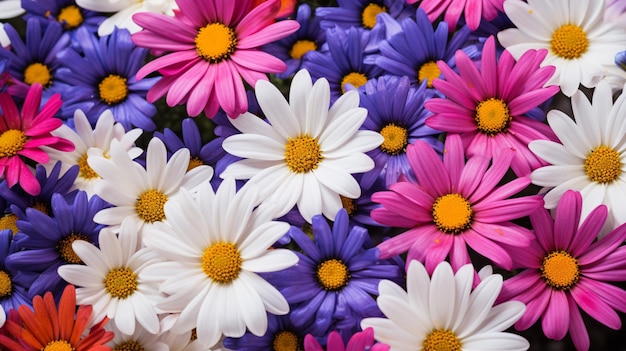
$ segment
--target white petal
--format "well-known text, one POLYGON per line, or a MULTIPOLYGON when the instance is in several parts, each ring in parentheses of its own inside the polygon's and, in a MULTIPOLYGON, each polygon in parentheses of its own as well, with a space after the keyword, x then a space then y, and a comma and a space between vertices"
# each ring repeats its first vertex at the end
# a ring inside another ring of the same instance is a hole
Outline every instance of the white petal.
POLYGON ((253 272, 272 272, 284 269, 294 265, 298 262, 298 258, 292 251, 280 249, 275 249, 273 250, 268 250, 268 252, 261 256, 251 259, 243 261, 241 268, 253 272))

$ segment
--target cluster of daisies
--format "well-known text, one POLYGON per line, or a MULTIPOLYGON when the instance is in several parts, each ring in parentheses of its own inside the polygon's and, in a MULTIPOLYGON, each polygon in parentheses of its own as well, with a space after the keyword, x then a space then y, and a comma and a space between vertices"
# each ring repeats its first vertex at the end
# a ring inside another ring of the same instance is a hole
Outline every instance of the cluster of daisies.
POLYGON ((0 348, 16 351, 194 351, 245 350, 250 351, 535 350, 523 332, 535 325, 541 337, 578 350, 607 349, 609 340, 589 337, 588 327, 622 330, 621 313, 626 312, 626 211, 620 210, 626 195, 626 0, 339 0, 335 1, 251 0, 0 0, 0 107, 0 348))

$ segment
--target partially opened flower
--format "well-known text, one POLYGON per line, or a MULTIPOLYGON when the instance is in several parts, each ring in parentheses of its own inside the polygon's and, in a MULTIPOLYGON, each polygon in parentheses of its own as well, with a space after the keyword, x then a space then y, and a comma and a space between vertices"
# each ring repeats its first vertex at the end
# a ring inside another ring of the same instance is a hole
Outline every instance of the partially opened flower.
POLYGON ((354 199, 360 196, 361 190, 352 174, 371 170, 374 165, 372 159, 364 154, 381 144, 383 137, 375 131, 359 130, 367 115, 367 111, 359 106, 359 96, 357 91, 349 91, 330 107, 330 89, 328 81, 321 77, 313 85, 309 73, 301 69, 295 76, 291 84, 290 101, 286 101, 282 93, 272 84, 262 81, 257 84, 255 91, 260 105, 270 124, 248 112, 230 122, 244 133, 228 137, 223 144, 224 149, 233 155, 245 158, 230 165, 219 177, 233 176, 237 179, 248 179, 249 183, 257 184, 266 204, 277 207, 276 217, 284 215, 296 205, 304 218, 310 222, 314 215, 322 213, 331 220, 342 206, 341 196, 354 199))
POLYGON ((186 104, 189 116, 196 116, 204 110, 207 117, 212 118, 220 106, 232 119, 247 111, 248 105, 243 81, 254 87, 258 80, 267 80, 266 73, 281 73, 286 67, 282 61, 260 50, 260 46, 287 36, 298 29, 298 22, 291 20, 273 21, 280 8, 280 0, 269 0, 252 9, 253 0, 228 1, 214 0, 203 1, 187 0, 176 0, 179 8, 174 17, 148 12, 141 12, 134 15, 133 20, 144 29, 131 37, 137 45, 166 52, 164 56, 159 57, 143 66, 136 74, 139 80, 156 71, 164 77, 149 90, 147 97, 152 102, 167 94, 166 101, 169 106, 186 104))
POLYGON ((46 146, 63 151, 72 151, 75 147, 70 141, 50 134, 62 125, 62 121, 53 117, 62 104, 58 94, 53 95, 41 108, 42 86, 36 82, 29 89, 21 110, 19 111, 13 98, 6 93, 0 93, 0 107, 2 111, 0 129, 0 174, 4 176, 9 187, 19 184, 29 195, 37 195, 41 190, 40 186, 32 171, 27 164, 30 160, 40 163, 47 163, 50 157, 41 147, 46 146))
POLYGON ((81 305, 76 308, 76 302, 75 289, 73 285, 66 285, 57 307, 51 292, 46 293, 43 297, 39 296, 34 296, 32 309, 23 305, 18 308, 19 315, 23 323, 19 323, 9 319, 5 325, 12 339, 0 333, 0 344, 13 351, 67 350, 84 351, 100 351, 111 350, 104 345, 115 336, 111 332, 105 331, 103 327, 107 320, 100 321, 88 329, 92 313, 92 307, 88 305, 81 305))
POLYGON ((626 281, 626 262, 623 258, 626 253, 626 247, 622 246, 626 236, 626 225, 621 225, 601 239, 595 240, 607 217, 607 208, 603 205, 594 208, 581 224, 581 212, 584 200, 580 193, 569 190, 562 196, 556 209, 554 219, 546 209, 540 209, 530 215, 531 222, 537 237, 528 248, 516 251, 514 258, 515 268, 524 268, 520 273, 505 281, 501 297, 501 301, 516 300, 527 303, 527 311, 515 325, 516 329, 521 330, 529 328, 540 318, 544 334, 551 339, 561 340, 569 332, 577 350, 588 350, 590 345, 589 336, 580 309, 599 322, 618 331, 622 325, 620 317, 616 311, 626 312, 626 291, 610 283, 626 281))
POLYGON ((409 229, 378 245, 382 259, 408 252, 407 263, 414 259, 424 263, 429 273, 440 263, 449 257, 452 267, 456 270, 471 261, 467 246, 507 270, 512 267, 511 250, 504 249, 503 244, 519 247, 527 246, 533 236, 529 230, 512 222, 531 213, 543 204, 542 198, 537 195, 510 197, 526 188, 530 183, 529 177, 521 177, 502 184, 502 180, 514 157, 514 151, 509 149, 495 155, 493 160, 480 156, 470 157, 466 164, 460 136, 448 133, 444 149, 443 161, 428 143, 419 140, 407 147, 408 159, 418 182, 403 181, 390 185, 390 190, 376 193, 372 196, 372 200, 381 203, 382 207, 372 210, 372 218, 381 224, 409 229))
POLYGON ((365 318, 361 323, 362 328, 372 327, 376 339, 391 346, 391 350, 452 350, 456 351, 469 350, 527 350, 530 344, 520 335, 504 332, 524 314, 525 305, 517 300, 494 305, 502 286, 502 276, 498 274, 488 276, 472 290, 474 270, 469 264, 462 267, 455 273, 446 261, 437 264, 431 278, 422 264, 413 260, 409 265, 407 275, 407 291, 390 281, 381 281, 379 288, 380 295, 377 300, 380 307, 387 318, 365 318))
POLYGON ((594 90, 590 102, 583 91, 578 91, 571 98, 573 118, 559 110, 553 110, 548 113, 548 123, 560 141, 537 140, 530 143, 528 148, 549 164, 532 172, 530 176, 534 184, 545 187, 545 208, 555 209, 560 198, 568 189, 580 191, 584 199, 582 211, 583 220, 597 205, 603 204, 607 206, 609 214, 602 235, 626 221, 626 212, 622 210, 626 192, 626 142, 623 137, 626 127, 626 94, 622 93, 613 104, 613 95, 607 82, 601 82, 594 90))
POLYGON ((549 2, 542 0, 531 0, 526 1, 509 0, 504 3, 504 10, 515 26, 497 33, 500 42, 517 60, 529 49, 549 49, 548 55, 541 61, 541 66, 550 65, 556 66, 556 71, 549 83, 559 85, 563 94, 570 97, 578 90, 579 84, 589 88, 594 87, 605 75, 609 75, 619 69, 613 62, 616 53, 626 48, 626 30, 617 27, 614 23, 604 21, 605 1, 583 0, 574 2, 570 0, 554 0, 549 2))
POLYGON ((289 311, 288 303, 278 290, 259 275, 259 273, 276 271, 295 265, 299 259, 294 253, 285 249, 269 249, 288 229, 288 223, 272 221, 272 214, 257 207, 259 202, 257 190, 247 184, 237 192, 234 179, 224 179, 215 193, 208 182, 202 183, 195 199, 183 191, 176 201, 168 202, 163 209, 168 219, 167 223, 159 223, 146 231, 144 242, 148 248, 155 251, 164 261, 151 264, 142 271, 145 279, 158 282, 160 290, 168 296, 156 306, 163 311, 180 314, 171 330, 176 333, 186 332, 196 327, 198 339, 207 345, 213 345, 223 336, 240 337, 248 330, 255 335, 262 336, 268 328, 267 312, 282 315, 289 311))
POLYGON ((457 73, 453 68, 440 61, 438 65, 443 74, 444 79, 434 80, 433 85, 446 97, 429 99, 424 106, 434 114, 426 119, 426 125, 444 132, 461 134, 468 158, 477 155, 490 158, 505 149, 514 148, 516 152, 510 168, 519 176, 527 176, 532 170, 546 164, 543 160, 532 153, 528 148, 528 143, 533 140, 556 140, 550 128, 542 122, 529 117, 530 113, 542 103, 554 96, 560 90, 556 85, 545 86, 554 72, 554 66, 539 68, 540 61, 548 54, 546 50, 527 50, 517 63, 506 49, 497 60, 495 39, 491 36, 486 41, 483 50, 480 69, 463 51, 457 51, 455 55, 457 73))

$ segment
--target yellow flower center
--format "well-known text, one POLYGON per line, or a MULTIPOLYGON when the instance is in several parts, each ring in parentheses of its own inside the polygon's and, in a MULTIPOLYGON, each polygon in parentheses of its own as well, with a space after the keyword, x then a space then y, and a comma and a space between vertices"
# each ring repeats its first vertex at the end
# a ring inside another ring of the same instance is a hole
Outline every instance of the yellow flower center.
POLYGON ((274 338, 273 343, 273 351, 298 351, 302 350, 299 344, 299 338, 292 332, 283 330, 277 333, 274 338))
POLYGON ((23 150, 24 146, 28 139, 28 138, 23 131, 16 129, 10 129, 3 132, 0 136, 0 158, 12 157, 18 154, 19 151, 23 150))
POLYGON ((351 72, 344 76, 341 82, 341 89, 342 93, 346 93, 345 85, 347 84, 351 84, 354 88, 358 88, 366 83, 368 79, 367 78, 363 73, 357 72, 351 72))
POLYGON ((190 157, 189 163, 188 164, 187 171, 189 171, 199 166, 204 165, 203 161, 197 157, 190 157))
POLYGON ((8 272, 4 271, 5 270, 0 270, 0 298, 11 295, 12 291, 12 282, 11 277, 8 272))
POLYGON ((68 236, 62 239, 57 243, 56 247, 62 259, 68 263, 73 264, 81 264, 83 263, 79 256, 75 252, 72 247, 72 243, 77 240, 89 241, 89 239, 86 235, 73 233, 68 236))
POLYGON ((164 206, 168 199, 165 194, 155 189, 151 189, 141 194, 135 205, 136 211, 139 217, 146 222, 152 223, 165 220, 164 206))
POLYGON ((421 351, 462 351, 462 346, 461 342, 457 336, 453 332, 449 330, 434 330, 429 334, 423 342, 421 351))
POLYGON ((353 215, 357 210, 357 207, 355 203, 354 199, 348 198, 341 195, 340 196, 340 201, 341 199, 342 206, 346 211, 348 215, 349 216, 353 215))
POLYGON ((36 83, 40 83, 44 88, 49 87, 52 83, 52 75, 48 67, 41 63, 31 63, 24 71, 24 82, 30 85, 36 83))
POLYGON ((84 153, 78 161, 79 169, 79 176, 85 179, 90 179, 99 178, 99 176, 89 165, 87 161, 88 157, 87 153, 84 153))
POLYGON ((113 351, 145 351, 145 350, 141 343, 138 342, 134 340, 128 340, 114 346, 113 351))
POLYGON ((601 145, 592 150, 587 156, 584 163, 584 170, 591 181, 602 183, 610 183, 617 179, 621 174, 623 165, 620 159, 620 154, 614 149, 607 146, 601 145))
POLYGON ((237 43, 237 39, 235 31, 231 28, 219 22, 211 23, 200 29, 195 39, 196 50, 199 55, 211 63, 217 63, 230 57, 235 51, 237 43))
POLYGON ((117 298, 124 299, 132 295, 136 291, 138 286, 137 276, 130 268, 117 268, 115 269, 111 269, 106 275, 104 283, 106 290, 112 297, 117 298))
POLYGON ((60 10, 58 17, 58 22, 63 23, 66 29, 70 29, 78 27, 83 21, 83 17, 79 7, 75 5, 70 5, 60 10))
POLYGON ((304 173, 309 172, 316 168, 323 158, 318 140, 307 135, 303 135, 295 138, 289 138, 285 146, 285 161, 290 170, 295 173, 304 173))
POLYGON ((469 228, 473 217, 473 211, 469 202, 462 196, 456 193, 452 193, 441 196, 437 198, 433 205, 432 215, 435 224, 440 231, 451 234, 457 234, 469 228))
POLYGON ((553 33, 551 43, 551 49, 554 54, 565 59, 573 59, 578 58, 584 54, 587 50, 589 45, 589 41, 586 34, 582 28, 576 25, 568 24, 560 27, 553 33))
POLYGON ((64 340, 58 340, 56 341, 52 341, 47 344, 42 350, 43 351, 75 351, 75 348, 68 342, 64 340))
POLYGON ((493 136, 499 133, 507 131, 511 118, 507 104, 502 100, 494 98, 490 98, 479 103, 476 109, 475 121, 477 125, 477 129, 481 132, 490 136, 493 136))
POLYGON ((294 59, 301 59, 303 55, 310 51, 314 51, 318 48, 314 41, 302 39, 304 40, 299 40, 294 43, 291 50, 290 51, 290 56, 294 59))
POLYGON ((35 202, 32 207, 32 208, 37 210, 47 215, 50 214, 48 207, 49 206, 44 203, 40 202, 35 202))
POLYGON ((370 3, 363 9, 362 14, 362 21, 363 27, 368 28, 366 29, 371 29, 375 26, 376 22, 376 16, 382 12, 386 12, 386 8, 374 3, 370 3))
POLYGON ((349 279, 349 272, 347 267, 340 259, 330 259, 320 263, 317 267, 316 272, 317 278, 320 284, 325 290, 336 291, 346 286, 349 279))
POLYGON ((544 257, 540 270, 542 276, 548 285, 554 289, 559 290, 566 290, 572 287, 579 281, 580 271, 578 260, 565 251, 561 250, 556 250, 544 257))
POLYGON ((381 129, 380 133, 384 138, 384 140, 380 147, 382 151, 388 154, 393 155, 397 155, 406 151, 406 147, 408 143, 408 132, 406 128, 397 125, 393 123, 387 125, 381 129))
POLYGON ((234 243, 218 242, 205 249, 203 255, 202 254, 201 266, 204 272, 209 278, 215 282, 224 284, 229 283, 237 278, 241 270, 242 260, 240 253, 234 243))
POLYGON ((104 102, 109 105, 117 104, 126 99, 128 95, 128 87, 126 83, 127 79, 115 74, 110 74, 101 81, 98 86, 100 99, 104 102))
POLYGON ((10 229, 14 235, 16 233, 20 230, 17 227, 16 223, 18 219, 16 215, 11 213, 9 213, 0 218, 0 230, 6 229, 10 229))
POLYGON ((433 84, 434 79, 439 78, 441 72, 435 61, 431 61, 423 64, 420 68, 418 72, 418 79, 420 83, 427 79, 427 88, 433 88, 432 82, 433 84))

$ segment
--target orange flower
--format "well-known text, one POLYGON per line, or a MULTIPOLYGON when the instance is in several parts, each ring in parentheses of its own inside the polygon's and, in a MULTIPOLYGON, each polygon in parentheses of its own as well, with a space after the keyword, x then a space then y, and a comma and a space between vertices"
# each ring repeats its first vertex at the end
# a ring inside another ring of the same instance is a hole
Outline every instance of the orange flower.
POLYGON ((44 297, 36 296, 33 300, 33 310, 24 305, 19 306, 18 313, 23 323, 18 323, 14 320, 8 320, 4 327, 8 332, 8 336, 0 335, 0 345, 15 351, 111 351, 111 347, 103 345, 113 339, 113 332, 105 331, 103 327, 109 319, 105 319, 86 332, 87 326, 92 314, 92 305, 80 305, 76 310, 76 301, 75 286, 67 285, 62 294, 58 308, 51 293, 47 292, 44 297))

